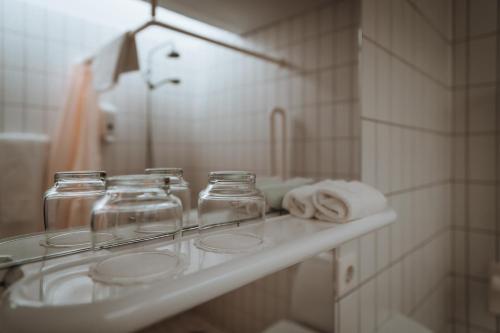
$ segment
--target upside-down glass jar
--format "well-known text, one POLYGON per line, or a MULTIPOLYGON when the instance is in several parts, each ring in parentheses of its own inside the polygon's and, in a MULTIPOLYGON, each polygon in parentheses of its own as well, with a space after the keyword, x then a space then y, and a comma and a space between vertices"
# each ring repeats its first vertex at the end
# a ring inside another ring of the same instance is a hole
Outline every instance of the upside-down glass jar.
POLYGON ((210 172, 208 185, 199 195, 198 210, 199 237, 196 243, 198 247, 206 251, 226 253, 235 253, 246 252, 262 246, 264 242, 263 233, 265 218, 265 200, 263 195, 255 186, 256 174, 241 171, 210 172))
MULTIPOLYGON (((50 247, 68 247, 89 246, 91 241, 90 230, 91 213, 94 203, 98 200, 103 197, 105 190, 105 181, 106 173, 102 171, 76 171, 72 172, 57 172, 54 177, 54 185, 45 192, 43 201, 44 217, 44 226, 46 233, 46 238, 43 245, 50 247)), ((99 237, 104 239, 110 236, 107 234, 100 234, 96 237, 99 237)))
POLYGON ((191 194, 189 184, 183 177, 183 168, 149 168, 145 170, 145 174, 151 174, 162 175, 169 178, 170 190, 171 194, 179 198, 182 204, 183 212, 183 225, 188 226, 192 223, 189 217, 191 208, 191 194))
POLYGON ((176 237, 182 228, 182 207, 178 199, 167 193, 169 179, 159 175, 128 175, 108 178, 106 182, 106 192, 103 198, 94 205, 92 216, 91 226, 93 233, 93 247, 121 245, 159 237, 170 236, 176 237), (113 238, 104 242, 97 236, 103 233, 112 234, 113 238))

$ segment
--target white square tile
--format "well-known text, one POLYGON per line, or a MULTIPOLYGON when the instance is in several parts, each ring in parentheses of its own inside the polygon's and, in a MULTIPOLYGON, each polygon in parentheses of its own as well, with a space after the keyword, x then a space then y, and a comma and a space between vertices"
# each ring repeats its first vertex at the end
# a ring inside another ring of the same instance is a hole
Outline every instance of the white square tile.
POLYGON ((56 41, 64 41, 64 18, 63 14, 52 10, 47 11, 47 35, 49 40, 56 41))
POLYGON ((377 188, 384 193, 388 193, 390 191, 391 185, 390 186, 392 172, 391 165, 391 136, 392 132, 390 127, 382 124, 378 124, 376 132, 377 132, 377 148, 377 168, 376 166, 378 183, 377 184, 377 188))
POLYGON ((475 0, 470 3, 470 32, 472 36, 491 32, 497 29, 496 21, 498 17, 498 13, 499 9, 496 1, 492 0, 475 0))
POLYGON ((496 94, 494 85, 489 87, 484 87, 470 88, 469 103, 470 117, 469 130, 474 132, 495 131, 495 117, 496 113, 495 106, 495 102, 496 94))
POLYGON ((334 77, 335 77, 333 94, 334 92, 334 97, 333 97, 335 101, 346 101, 350 100, 353 96, 352 81, 353 80, 352 73, 352 66, 346 66, 344 67, 336 68, 334 71, 334 77))
POLYGON ((344 65, 352 63, 355 59, 355 55, 354 51, 358 36, 354 29, 349 29, 345 30, 341 30, 333 34, 334 58, 334 65, 344 65))
POLYGON ((495 135, 482 135, 480 136, 473 136, 469 137, 469 152, 470 178, 477 180, 495 180, 495 135))
POLYGON ((47 28, 47 12, 45 8, 41 6, 30 4, 26 4, 25 32, 28 36, 43 37, 46 35, 47 28))
POLYGON ((387 227, 377 230, 376 234, 377 254, 377 272, 385 268, 389 265, 390 261, 390 227, 387 227))
POLYGON ((370 233, 360 238, 360 281, 363 281, 372 276, 376 273, 377 266, 376 263, 376 254, 375 233, 370 233))
POLYGON ((467 256, 465 248, 467 233, 463 231, 459 230, 455 230, 452 235, 453 241, 453 245, 452 249, 453 253, 453 263, 452 268, 454 273, 459 274, 465 274, 465 264, 467 256))
POLYGON ((319 52, 318 54, 319 49, 318 47, 320 42, 318 38, 312 38, 310 39, 306 39, 305 41, 304 48, 305 46, 304 55, 304 69, 309 70, 313 70, 317 68, 318 68, 319 64, 320 57, 319 52))
POLYGON ((319 16, 320 24, 320 32, 327 32, 332 30, 333 29, 334 17, 334 13, 335 9, 333 5, 330 5, 325 7, 320 10, 320 18, 319 16))
POLYGON ((319 23, 319 17, 318 12, 317 10, 313 10, 311 11, 310 11, 304 15, 304 31, 305 35, 304 36, 306 39, 317 35, 318 33, 320 21, 319 23))
POLYGON ((319 170, 322 174, 327 175, 332 175, 335 169, 334 158, 335 158, 334 153, 334 148, 332 140, 323 140, 319 143, 321 148, 319 159, 319 170))
POLYGON ((25 13, 25 8, 26 6, 24 1, 16 0, 10 0, 4 1, 3 16, 3 28, 21 33, 24 31, 25 13))
POLYGON ((333 129, 333 133, 336 138, 347 138, 351 137, 355 135, 352 131, 352 124, 351 126, 352 118, 354 117, 352 108, 354 107, 348 102, 344 103, 339 103, 335 104, 334 113, 335 117, 333 129))
POLYGON ((376 13, 376 1, 362 1, 361 5, 362 9, 362 16, 361 14, 362 20, 363 34, 364 34, 374 39, 376 35, 376 22, 377 18, 376 13))
POLYGON ((45 123, 44 114, 43 110, 37 109, 31 108, 33 109, 28 109, 26 113, 26 119, 25 130, 30 133, 45 133, 45 123))
POLYGON ((413 258, 410 254, 409 256, 405 257, 402 262, 403 266, 403 313, 408 314, 413 308, 416 302, 415 283, 415 270, 413 258))
POLYGON ((27 80, 26 91, 26 103, 29 105, 46 106, 46 76, 42 74, 32 72, 27 74, 26 82, 27 80))
POLYGON ((376 327, 377 311, 376 307, 377 301, 375 291, 375 279, 373 279, 361 287, 360 292, 360 307, 361 311, 360 326, 360 332, 367 333, 374 332, 376 327))
POLYGON ((358 297, 360 296, 359 292, 355 292, 342 299, 339 303, 339 333, 359 333, 359 322, 358 318, 359 308, 359 304, 358 297))
POLYGON ((361 54, 361 92, 361 103, 362 105, 361 112, 363 116, 373 119, 378 119, 376 104, 377 95, 376 94, 376 59, 375 46, 368 41, 363 43, 363 48, 361 54))
POLYGON ((7 68, 22 68, 24 65, 24 52, 23 37, 20 33, 8 32, 4 34, 3 45, 3 59, 4 63, 7 68))
POLYGON ((334 48, 333 33, 326 33, 320 37, 320 43, 319 48, 320 46, 319 61, 319 66, 322 68, 329 67, 333 65, 334 59, 334 52, 335 52, 334 48))
POLYGON ((335 79, 333 70, 330 69, 322 71, 319 75, 319 83, 318 87, 319 93, 319 103, 329 103, 333 101, 334 97, 334 90, 338 87, 334 86, 334 79, 335 79))
POLYGON ((391 314, 391 301, 390 274, 390 270, 386 270, 376 277, 376 301, 377 323, 377 327, 379 327, 388 320, 391 314))
POLYGON ((7 132, 22 132, 24 129, 24 112, 22 107, 18 106, 4 106, 4 130, 7 132))
POLYGON ((6 70, 2 73, 4 73, 4 80, 3 84, 4 88, 4 98, 6 102, 11 103, 18 104, 23 103, 24 99, 24 89, 23 84, 24 80, 24 76, 22 71, 12 70, 6 70))
POLYGON ((468 236, 470 244, 469 255, 469 264, 470 262, 469 270, 470 268, 469 274, 476 277, 488 278, 489 267, 490 263, 495 261, 495 237, 492 235, 473 232, 469 232, 468 236))
POLYGON ((403 280, 402 263, 398 262, 390 268, 389 272, 390 276, 390 294, 391 298, 390 302, 391 306, 391 313, 401 313, 403 310, 403 280))
POLYGON ((470 225, 471 227, 480 228, 493 231, 495 223, 495 209, 496 205, 495 200, 495 190, 494 186, 481 185, 471 184, 469 187, 469 213, 470 225))
POLYGON ((27 70, 32 70, 43 71, 46 69, 47 57, 46 44, 45 40, 28 37, 24 39, 25 61, 27 70))
POLYGON ((335 4, 334 13, 334 29, 340 29, 344 27, 348 26, 353 23, 353 18, 356 12, 355 10, 357 5, 357 3, 349 1, 341 1, 335 4))
POLYGON ((488 310, 486 301, 487 297, 488 285, 474 281, 470 281, 470 302, 469 307, 470 315, 469 319, 471 324, 491 330, 495 330, 495 318, 488 310))
POLYGON ((496 37, 489 37, 472 40, 470 43, 470 83, 479 83, 492 82, 495 80, 496 66, 496 37))

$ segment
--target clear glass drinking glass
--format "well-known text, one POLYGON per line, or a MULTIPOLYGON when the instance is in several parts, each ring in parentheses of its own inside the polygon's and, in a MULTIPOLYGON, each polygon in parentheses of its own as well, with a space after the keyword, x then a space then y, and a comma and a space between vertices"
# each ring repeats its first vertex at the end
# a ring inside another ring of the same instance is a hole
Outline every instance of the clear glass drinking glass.
MULTIPOLYGON (((75 171, 73 172, 57 172, 54 177, 54 185, 49 189, 45 193, 43 201, 44 215, 44 226, 46 233, 46 240, 44 245, 52 247, 64 247, 89 246, 91 241, 90 232, 90 224, 92 208, 95 202, 103 197, 105 189, 105 181, 106 173, 102 171, 75 171)), ((103 238, 107 235, 99 235, 103 238)))
POLYGON ((254 249, 262 245, 264 241, 263 236, 263 229, 265 218, 265 198, 255 185, 256 176, 252 173, 241 171, 210 172, 208 186, 199 194, 198 211, 199 236, 196 245, 204 250, 215 252, 234 253, 243 252, 254 249))
POLYGON ((162 175, 170 179, 170 190, 171 194, 179 198, 182 204, 183 212, 183 225, 187 226, 191 225, 191 221, 189 217, 191 208, 191 194, 189 184, 183 177, 183 168, 149 168, 145 170, 146 174, 153 174, 162 175))
POLYGON ((108 178, 106 182, 106 192, 103 198, 94 205, 91 225, 94 237, 93 246, 97 248, 103 245, 110 246, 130 243, 159 237, 170 236, 176 237, 182 228, 182 207, 178 199, 168 193, 168 186, 169 178, 159 175, 129 175, 108 178), (104 241, 98 236, 103 233, 112 234, 114 239, 104 241))

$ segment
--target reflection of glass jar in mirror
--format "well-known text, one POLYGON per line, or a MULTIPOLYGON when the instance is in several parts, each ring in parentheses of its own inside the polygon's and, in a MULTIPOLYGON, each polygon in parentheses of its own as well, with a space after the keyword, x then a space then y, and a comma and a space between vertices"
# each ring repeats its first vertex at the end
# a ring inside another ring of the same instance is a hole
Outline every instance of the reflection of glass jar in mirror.
POLYGON ((169 179, 159 175, 129 175, 108 178, 106 182, 106 195, 94 205, 91 227, 94 234, 94 248, 103 245, 118 245, 167 236, 175 237, 182 228, 182 207, 178 199, 167 193, 169 179), (101 234, 112 234, 113 238, 109 240, 102 240, 101 234))
POLYGON ((106 173, 101 171, 78 171, 74 172, 57 172, 54 177, 54 185, 44 194, 44 226, 47 233, 46 245, 53 247, 62 247, 85 246, 90 245, 90 223, 92 208, 95 202, 104 195, 106 173))
POLYGON ((186 226, 191 225, 189 217, 191 208, 191 194, 189 184, 183 177, 183 168, 150 168, 145 170, 146 174, 153 174, 162 175, 170 179, 169 183, 170 189, 171 194, 179 198, 181 201, 183 209, 183 225, 186 226))
POLYGON ((210 172, 209 177, 209 184, 199 195, 198 208, 199 238, 196 245, 205 250, 216 252, 235 253, 248 251, 263 244, 263 229, 265 218, 265 198, 255 185, 256 176, 252 173, 239 171, 228 171, 226 172, 210 172))

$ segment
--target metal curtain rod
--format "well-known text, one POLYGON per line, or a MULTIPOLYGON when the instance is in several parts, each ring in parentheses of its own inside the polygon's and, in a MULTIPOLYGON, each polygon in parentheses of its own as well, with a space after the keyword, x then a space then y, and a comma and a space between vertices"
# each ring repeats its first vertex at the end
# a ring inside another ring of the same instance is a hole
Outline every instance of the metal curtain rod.
POLYGON ((151 26, 157 26, 183 34, 201 40, 223 47, 248 55, 263 60, 285 67, 295 67, 291 64, 283 59, 273 57, 268 55, 243 48, 220 41, 179 28, 166 23, 160 22, 155 19, 156 14, 156 10, 157 0, 151 0, 151 9, 152 19, 136 29, 133 33, 134 35, 147 28, 151 26))

